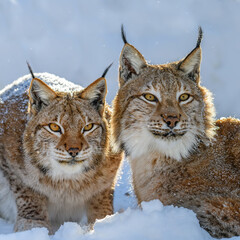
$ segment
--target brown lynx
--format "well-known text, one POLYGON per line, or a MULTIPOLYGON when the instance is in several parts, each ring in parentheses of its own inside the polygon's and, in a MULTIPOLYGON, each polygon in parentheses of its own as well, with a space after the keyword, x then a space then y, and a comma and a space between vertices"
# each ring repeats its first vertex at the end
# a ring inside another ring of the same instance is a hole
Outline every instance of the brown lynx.
POLYGON ((96 218, 100 219, 113 212, 113 204, 112 206, 114 181, 121 159, 121 154, 113 154, 108 143, 109 126, 108 122, 110 112, 105 104, 106 86, 106 81, 104 77, 100 78, 84 89, 65 80, 50 74, 36 74, 37 79, 33 76, 30 86, 29 75, 18 80, 0 92, 1 99, 0 110, 1 121, 0 126, 0 162, 1 166, 0 179, 0 214, 7 219, 16 220, 15 231, 27 230, 33 227, 47 227, 50 231, 54 230, 65 221, 82 221, 87 218, 88 223, 93 223, 96 218), (26 91, 29 85, 29 102, 26 91))
POLYGON ((113 102, 112 135, 115 146, 118 151, 124 150, 130 161, 133 174, 133 184, 139 204, 143 201, 149 201, 153 199, 159 199, 166 205, 182 206, 191 209, 196 213, 202 227, 206 229, 211 235, 218 238, 236 236, 240 235, 240 120, 229 118, 215 121, 215 112, 210 91, 200 85, 200 69, 202 32, 200 28, 196 47, 183 59, 179 61, 161 65, 149 65, 136 48, 127 43, 123 29, 122 34, 125 43, 120 57, 119 78, 120 88, 113 102))

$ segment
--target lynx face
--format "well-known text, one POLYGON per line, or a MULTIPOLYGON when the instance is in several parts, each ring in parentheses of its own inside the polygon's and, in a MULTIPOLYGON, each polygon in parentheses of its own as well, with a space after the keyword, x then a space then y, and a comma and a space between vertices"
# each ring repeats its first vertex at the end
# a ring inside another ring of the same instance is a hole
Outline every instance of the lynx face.
POLYGON ((101 160, 101 156, 106 147, 107 131, 106 123, 102 116, 106 92, 105 79, 101 78, 82 91, 70 94, 56 93, 46 85, 38 79, 34 79, 30 88, 30 102, 29 106, 30 116, 24 135, 24 149, 26 158, 29 159, 30 163, 35 165, 43 172, 53 178, 74 178, 74 174, 83 173, 95 167, 98 163, 95 159, 101 160))
POLYGON ((119 148, 123 148, 127 154, 134 158, 150 152, 156 152, 168 157, 178 160, 187 157, 199 141, 206 143, 214 136, 213 124, 214 111, 212 103, 211 94, 204 88, 200 86, 199 67, 200 69, 201 50, 199 45, 184 59, 180 61, 163 65, 149 65, 138 51, 131 44, 126 43, 121 53, 119 73, 120 89, 114 101, 114 113, 112 122, 113 130, 113 136, 115 143, 119 148))

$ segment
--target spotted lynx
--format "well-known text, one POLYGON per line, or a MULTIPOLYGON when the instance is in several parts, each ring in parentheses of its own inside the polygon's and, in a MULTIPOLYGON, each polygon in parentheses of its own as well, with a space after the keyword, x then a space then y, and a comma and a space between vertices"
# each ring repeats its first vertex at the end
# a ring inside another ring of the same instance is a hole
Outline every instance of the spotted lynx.
POLYGON ((133 184, 139 204, 143 201, 149 201, 153 199, 160 199, 166 206, 171 204, 191 209, 196 213, 202 227, 208 231, 211 235, 218 238, 236 236, 240 235, 240 120, 229 118, 215 121, 215 112, 210 91, 200 85, 201 40, 202 32, 200 27, 198 40, 196 46, 186 57, 179 61, 161 65, 149 65, 138 50, 128 43, 122 28, 122 35, 125 43, 120 56, 119 78, 120 88, 113 102, 112 135, 115 147, 119 151, 124 150, 129 159, 133 174, 133 184))
POLYGON ((101 219, 108 214, 112 214, 113 208, 112 204, 114 180, 121 160, 121 154, 113 154, 108 143, 108 133, 110 112, 105 104, 106 86, 105 78, 100 78, 84 89, 65 80, 50 74, 38 74, 31 80, 28 75, 18 80, 1 91, 0 114, 1 118, 0 127, 0 163, 1 167, 0 178, 0 215, 8 219, 15 220, 15 231, 27 230, 33 227, 47 227, 51 232, 65 221, 82 221, 87 218, 88 223, 93 223, 96 219, 101 219), (29 99, 26 91, 30 84, 29 99))

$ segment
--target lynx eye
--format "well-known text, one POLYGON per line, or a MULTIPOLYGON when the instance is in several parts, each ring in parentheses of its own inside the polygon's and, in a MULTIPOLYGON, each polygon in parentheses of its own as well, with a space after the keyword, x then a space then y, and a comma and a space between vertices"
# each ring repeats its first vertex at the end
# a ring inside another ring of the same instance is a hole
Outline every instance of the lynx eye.
POLYGON ((179 101, 185 101, 189 99, 190 95, 186 93, 185 93, 181 95, 180 94, 179 101))
POLYGON ((143 95, 146 100, 153 102, 153 101, 157 101, 157 98, 153 95, 148 93, 143 95))
POLYGON ((91 123, 87 125, 83 128, 84 133, 85 131, 89 131, 93 128, 94 124, 92 123, 91 123))
POLYGON ((56 124, 54 123, 50 123, 49 126, 50 130, 54 132, 61 132, 61 128, 56 124))

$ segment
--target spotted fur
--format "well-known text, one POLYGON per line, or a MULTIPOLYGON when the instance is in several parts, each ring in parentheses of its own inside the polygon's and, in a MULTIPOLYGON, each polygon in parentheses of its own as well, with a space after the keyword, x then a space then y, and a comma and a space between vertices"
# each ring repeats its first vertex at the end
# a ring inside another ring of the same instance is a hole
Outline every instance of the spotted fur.
POLYGON ((120 152, 124 150, 129 159, 133 174, 133 184, 139 204, 143 201, 149 201, 153 199, 159 199, 166 205, 182 206, 191 209, 196 213, 202 227, 206 229, 212 236, 219 238, 236 236, 240 235, 240 153, 239 149, 240 143, 240 120, 231 118, 215 121, 215 113, 211 93, 200 84, 201 41, 202 33, 200 28, 196 47, 184 58, 180 61, 159 65, 150 65, 136 48, 125 41, 120 57, 119 76, 120 88, 113 102, 113 115, 111 123, 112 129, 112 141, 116 151, 120 152))
MULTIPOLYGON (((114 183, 117 171, 121 161, 121 154, 114 154, 110 148, 108 139, 109 129, 108 121, 111 113, 105 103, 106 87, 106 82, 104 78, 100 78, 83 90, 78 90, 62 92, 53 90, 38 78, 34 78, 29 89, 29 98, 24 91, 16 96, 13 88, 8 88, 0 94, 9 94, 0 105, 1 120, 0 125, 0 164, 1 168, 0 177, 0 213, 3 217, 15 221, 15 231, 27 230, 33 227, 47 227, 51 232, 55 230, 65 221, 83 222, 85 218, 88 223, 94 223, 95 219, 100 219, 114 212, 112 203, 114 183), (58 125, 60 131, 53 132, 50 127, 50 122, 58 125), (88 132, 84 130, 88 124, 95 124, 88 132), (6 199, 8 203, 1 204, 6 199)), ((57 77, 47 74, 43 74, 43 79, 46 78, 51 85, 59 88, 72 83, 56 82, 57 77)), ((12 85, 18 89, 28 81, 26 77, 25 80, 19 81, 12 85)))

